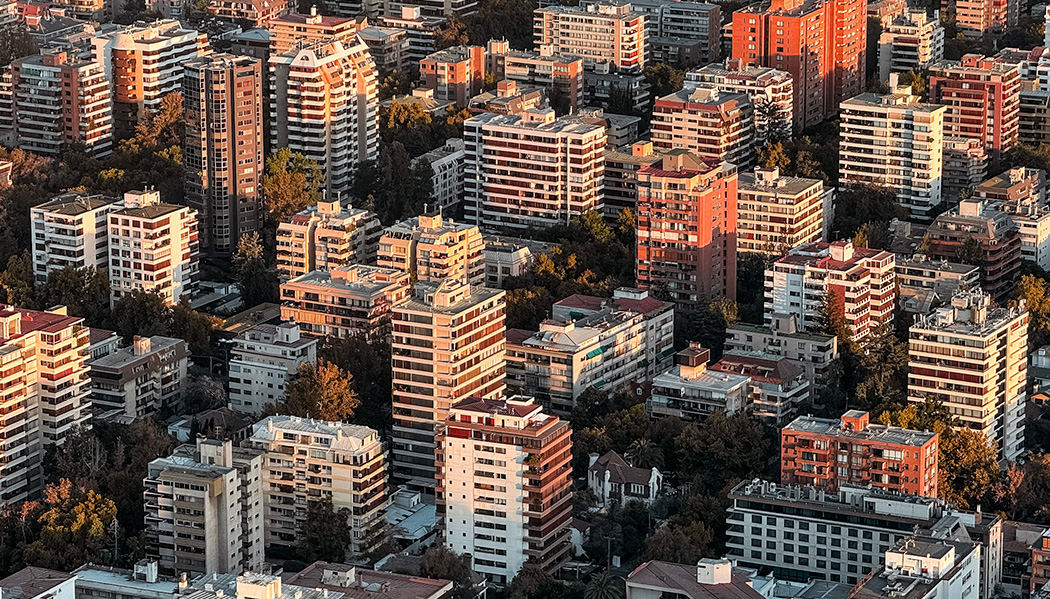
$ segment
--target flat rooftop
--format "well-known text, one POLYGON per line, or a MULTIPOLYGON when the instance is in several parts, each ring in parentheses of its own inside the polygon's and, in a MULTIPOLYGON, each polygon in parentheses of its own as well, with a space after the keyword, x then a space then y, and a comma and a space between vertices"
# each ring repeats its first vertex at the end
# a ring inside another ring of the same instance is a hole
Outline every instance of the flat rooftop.
POLYGON ((920 447, 937 437, 937 434, 927 431, 918 431, 900 427, 877 424, 869 424, 863 430, 850 430, 842 428, 842 421, 838 419, 817 418, 810 416, 800 416, 786 426, 782 430, 832 436, 843 439, 887 443, 920 447))

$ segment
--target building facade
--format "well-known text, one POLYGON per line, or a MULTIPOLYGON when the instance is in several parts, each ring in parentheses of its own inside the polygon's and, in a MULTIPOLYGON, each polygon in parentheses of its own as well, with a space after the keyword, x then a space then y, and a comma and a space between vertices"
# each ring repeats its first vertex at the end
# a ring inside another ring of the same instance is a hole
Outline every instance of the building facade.
POLYGON ((750 406, 751 376, 709 371, 710 351, 691 341, 689 347, 675 353, 675 366, 653 378, 650 397, 646 402, 646 410, 653 418, 668 416, 695 422, 702 422, 713 413, 720 412, 728 417, 742 412, 750 406))
POLYGON ((187 343, 181 339, 159 336, 145 338, 136 336, 130 346, 92 360, 88 363, 91 389, 90 394, 92 409, 101 412, 109 412, 132 419, 146 418, 159 414, 178 414, 182 403, 184 389, 187 382, 190 351, 187 343))
POLYGON ((791 139, 794 114, 794 84, 790 74, 773 68, 750 66, 739 59, 728 59, 723 63, 708 64, 687 72, 685 78, 685 84, 688 88, 698 84, 712 85, 722 92, 746 94, 756 110, 753 115, 756 147, 761 147, 770 134, 769 127, 774 127, 781 139, 791 139), (770 106, 764 108, 764 103, 770 106))
POLYGON ((394 309, 408 299, 411 292, 409 286, 410 274, 399 270, 356 264, 343 267, 336 267, 329 271, 312 271, 281 284, 281 319, 298 322, 302 331, 314 335, 338 338, 361 336, 374 340, 384 339, 390 333, 390 324, 394 309))
POLYGON ((450 219, 443 219, 440 213, 430 213, 399 222, 385 229, 379 243, 378 260, 379 267, 395 269, 412 274, 415 280, 437 283, 451 279, 464 281, 472 285, 483 285, 485 280, 484 250, 485 242, 477 226, 458 223, 450 219))
POLYGON ((284 278, 298 277, 317 270, 332 270, 354 264, 369 264, 374 262, 382 227, 377 216, 372 212, 357 208, 338 200, 320 202, 292 216, 288 222, 280 223, 277 230, 277 271, 284 278))
POLYGON ((761 253, 768 255, 782 255, 792 248, 802 245, 824 241, 830 228, 833 202, 833 188, 827 187, 819 180, 781 175, 778 168, 756 168, 753 173, 743 172, 739 174, 737 190, 737 251, 761 253))
POLYGON ((932 103, 946 106, 944 121, 944 133, 976 139, 984 143, 986 149, 994 158, 1014 146, 1018 140, 1020 92, 1020 75, 1018 66, 973 54, 966 54, 959 62, 943 61, 932 65, 929 81, 929 96, 932 103))
POLYGON ((981 288, 997 302, 1005 303, 1011 294, 1021 266, 1021 240, 1019 227, 1009 214, 999 210, 983 200, 971 198, 961 201, 958 205, 941 214, 927 230, 926 236, 929 240, 929 255, 934 259, 955 262, 976 262, 981 271, 981 288))
POLYGON ((93 268, 106 272, 109 264, 108 214, 122 206, 115 198, 78 192, 69 192, 58 196, 32 209, 30 217, 33 231, 33 271, 37 283, 45 283, 51 273, 69 267, 76 269, 93 268))
POLYGON ((656 100, 652 118, 651 135, 654 146, 665 150, 676 148, 687 149, 703 159, 725 161, 741 167, 752 164, 754 160, 754 109, 748 96, 738 93, 723 92, 708 84, 699 84, 695 87, 682 90, 656 100))
POLYGON ((318 340, 301 336, 299 323, 294 322, 283 322, 277 325, 263 323, 254 326, 235 337, 230 353, 229 366, 229 394, 231 407, 235 410, 260 415, 268 404, 277 404, 286 397, 288 385, 297 374, 300 366, 316 362, 318 340))
POLYGON ((554 52, 578 56, 583 59, 586 68, 601 63, 607 63, 611 69, 628 73, 640 73, 645 66, 646 50, 645 16, 633 11, 630 4, 589 4, 585 6, 552 6, 537 9, 534 14, 534 42, 537 47, 549 45, 554 52))
POLYGON ((739 322, 729 325, 726 330, 725 350, 757 351, 785 357, 804 369, 812 389, 817 389, 819 385, 827 384, 827 378, 831 364, 839 356, 837 336, 801 331, 795 315, 773 314, 769 325, 756 325, 744 322, 739 322))
POLYGON ((905 73, 913 71, 917 73, 926 70, 934 63, 943 59, 944 49, 944 30, 936 17, 930 17, 925 10, 910 10, 906 14, 893 19, 883 30, 878 39, 878 73, 880 81, 888 81, 891 72, 905 73))

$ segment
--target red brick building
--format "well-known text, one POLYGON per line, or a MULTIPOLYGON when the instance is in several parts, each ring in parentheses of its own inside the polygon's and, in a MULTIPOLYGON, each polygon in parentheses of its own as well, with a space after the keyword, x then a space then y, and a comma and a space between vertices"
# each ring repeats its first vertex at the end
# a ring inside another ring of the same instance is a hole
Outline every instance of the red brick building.
POLYGON ((781 460, 781 480, 784 484, 809 485, 833 491, 841 484, 871 485, 882 489, 929 497, 937 497, 939 436, 934 433, 869 423, 869 413, 851 409, 838 420, 801 416, 782 429, 781 460))
POLYGON ((826 2, 815 0, 767 0, 734 12, 732 22, 732 57, 751 65, 775 68, 790 73, 794 81, 794 121, 804 126, 814 125, 837 113, 839 103, 862 92, 864 87, 866 32, 866 4, 861 0, 833 0, 826 2))
POLYGON ((724 297, 736 300, 736 219, 737 169, 730 163, 706 162, 693 153, 682 149, 670 150, 659 160, 638 170, 638 223, 636 265, 637 285, 642 288, 659 287, 665 289, 679 306, 695 307, 705 299, 724 297))

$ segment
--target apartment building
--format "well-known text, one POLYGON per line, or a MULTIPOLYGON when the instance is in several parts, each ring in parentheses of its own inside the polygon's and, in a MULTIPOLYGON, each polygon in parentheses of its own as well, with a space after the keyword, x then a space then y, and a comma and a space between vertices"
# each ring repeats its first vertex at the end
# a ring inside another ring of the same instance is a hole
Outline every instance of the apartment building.
POLYGON ((387 526, 386 513, 388 507, 386 454, 377 432, 364 426, 280 415, 268 417, 255 424, 250 435, 243 443, 244 447, 263 452, 264 468, 261 474, 263 491, 265 547, 270 548, 295 548, 299 529, 305 520, 308 504, 323 497, 329 498, 336 511, 347 509, 350 513, 347 523, 351 530, 351 556, 360 557, 374 550, 382 541, 387 526))
POLYGON ((107 271, 109 262, 109 249, 107 229, 108 214, 122 206, 115 198, 75 191, 59 195, 31 209, 30 215, 33 241, 32 251, 34 276, 38 284, 45 283, 51 273, 69 267, 76 269, 91 268, 107 271))
POLYGON ((1050 529, 1046 529, 1032 545, 1030 553, 1031 569, 1029 580, 1028 592, 1033 596, 1038 597, 1035 593, 1045 588, 1045 586, 1050 580, 1050 529))
POLYGON ((897 283, 901 289, 930 290, 942 299, 949 300, 959 289, 970 289, 978 287, 980 283, 980 269, 976 266, 951 262, 944 260, 933 260, 922 254, 916 254, 909 258, 897 258, 895 269, 897 283))
POLYGON ((405 13, 411 11, 421 14, 425 18, 448 18, 455 17, 464 18, 475 13, 478 5, 478 0, 385 0, 385 13, 390 14, 405 13))
POLYGON ((1045 143, 1050 143, 1050 91, 1031 90, 1023 89, 1019 95, 1019 130, 1018 139, 1020 143, 1035 146, 1045 143))
POLYGON ((106 72, 98 61, 81 59, 62 50, 45 50, 40 53, 12 61, 10 66, 12 110, 15 144, 19 149, 40 154, 58 156, 64 144, 81 143, 87 153, 100 158, 111 153, 113 146, 113 126, 106 72))
POLYGON ((381 340, 389 334, 393 311, 410 296, 410 274, 400 270, 357 264, 353 264, 326 271, 313 271, 281 283, 281 319, 298 322, 302 331, 313 335, 340 338, 362 335, 370 339, 381 340))
POLYGON ((584 60, 585 67, 591 68, 600 63, 605 63, 613 70, 628 73, 640 73, 645 66, 646 46, 645 15, 633 11, 630 4, 591 4, 584 6, 551 6, 536 9, 534 13, 534 45, 538 47, 550 45, 552 52, 578 56, 584 60))
POLYGON ((667 150, 674 148, 684 148, 694 153, 702 159, 725 161, 743 168, 754 162, 754 109, 749 98, 744 94, 719 91, 715 86, 699 84, 695 87, 682 90, 656 100, 652 117, 651 138, 655 147, 667 150))
POLYGON ((864 88, 866 41, 866 4, 858 0, 835 0, 827 3, 814 0, 765 0, 733 12, 731 26, 733 30, 731 58, 741 60, 744 64, 773 68, 790 73, 794 81, 794 121, 796 126, 805 127, 814 125, 837 113, 840 103, 861 93, 864 88))
POLYGON ((174 305, 183 297, 189 297, 196 291, 199 272, 197 213, 190 208, 161 202, 159 191, 131 191, 124 194, 123 207, 108 214, 107 228, 110 248, 109 273, 111 292, 111 304, 115 304, 122 296, 136 291, 155 292, 161 295, 167 305, 174 305))
POLYGON ((879 37, 877 49, 878 59, 878 75, 880 81, 888 81, 891 72, 905 73, 912 71, 917 73, 926 70, 933 64, 943 59, 944 51, 944 30, 937 17, 928 15, 925 9, 909 11, 905 14, 893 19, 883 30, 879 37))
POLYGON ((720 598, 759 599, 766 596, 760 590, 755 588, 755 582, 750 573, 734 568, 730 559, 720 559, 701 558, 696 565, 689 565, 656 560, 647 561, 636 568, 626 577, 626 599, 645 599, 656 596, 678 596, 696 599, 703 597, 720 598))
POLYGON ((970 198, 941 214, 927 230, 926 236, 929 240, 929 254, 933 259, 960 262, 960 258, 976 262, 981 271, 981 288, 999 303, 1005 303, 1012 292, 1021 264, 1021 241, 1019 228, 1010 215, 990 205, 983 200, 970 198))
POLYGON ((1017 226, 1021 240, 1021 258, 1036 264, 1041 268, 1050 268, 1050 211, 1045 204, 1046 175, 1042 170, 1023 167, 1016 167, 983 182, 974 189, 973 197, 986 201, 990 207, 1009 213, 1017 226))
POLYGON ((119 139, 133 134, 135 127, 147 113, 158 109, 164 96, 172 92, 181 91, 184 66, 189 59, 210 53, 207 37, 194 30, 184 28, 176 19, 164 19, 148 23, 139 22, 110 31, 97 34, 91 41, 93 61, 101 64, 108 80, 115 136, 119 139))
POLYGON ((653 418, 669 416, 693 422, 702 422, 713 413, 720 412, 728 417, 744 411, 750 406, 751 377, 746 375, 711 371, 708 367, 711 352, 692 341, 688 347, 675 353, 675 364, 671 369, 656 376, 652 381, 650 398, 646 402, 646 410, 653 418))
POLYGON ((728 326, 726 332, 725 349, 752 352, 762 352, 787 358, 803 369, 812 389, 825 384, 829 368, 832 362, 839 357, 837 336, 808 332, 799 328, 797 315, 773 314, 769 325, 759 325, 743 322, 738 322, 728 326))
POLYGON ((627 384, 642 383, 669 368, 673 351, 674 304, 653 298, 645 291, 620 287, 611 299, 574 295, 553 304, 552 318, 542 321, 539 331, 512 329, 506 333, 506 366, 507 386, 516 394, 534 397, 553 413, 564 416, 571 414, 577 398, 590 387, 612 392, 627 384))
POLYGON ((484 87, 486 76, 485 66, 486 62, 486 49, 481 46, 454 46, 434 52, 420 61, 419 65, 422 87, 433 90, 435 100, 452 103, 461 108, 466 107, 470 98, 480 93, 484 87))
POLYGON ((472 286, 460 280, 416 283, 414 296, 395 307, 392 344, 393 394, 393 472, 395 478, 421 490, 434 490, 437 470, 435 465, 436 437, 448 416, 451 407, 465 398, 500 398, 504 395, 505 357, 505 291, 472 286))
POLYGON ((485 286, 492 288, 502 288, 504 280, 510 277, 524 276, 535 262, 536 252, 546 248, 546 244, 513 238, 487 237, 484 250, 485 280, 485 286))
POLYGON ((207 12, 211 15, 230 21, 243 20, 250 22, 252 27, 265 27, 274 19, 285 13, 288 9, 288 0, 216 0, 209 3, 207 12))
MULTIPOLYGON (((441 30, 447 25, 447 18, 442 14, 425 14, 422 6, 392 6, 392 2, 386 7, 385 12, 376 19, 375 24, 381 26, 405 30, 409 41, 409 46, 405 57, 409 64, 417 63, 425 57, 435 51, 435 41, 441 30)), ((449 0, 454 3, 465 3, 474 6, 477 0, 449 0)), ((435 0, 416 0, 424 2, 430 2, 435 0)), ((436 11, 426 10, 431 13, 436 11)))
POLYGON ((330 594, 345 593, 352 596, 360 593, 359 588, 372 589, 377 588, 386 589, 386 594, 393 599, 449 599, 453 591, 453 581, 444 579, 428 578, 386 571, 372 570, 359 566, 317 561, 287 579, 288 585, 295 585, 310 589, 320 589, 330 594))
POLYGON ((483 285, 485 281, 484 248, 485 242, 477 226, 465 224, 442 218, 440 212, 422 215, 399 222, 385 229, 379 243, 378 265, 383 268, 395 269, 413 275, 414 280, 439 283, 445 280, 460 280, 472 285, 483 285))
POLYGON ((0 379, 4 386, 3 400, 5 405, 4 419, 0 428, 5 442, 0 450, 0 461, 5 465, 0 474, 0 505, 11 505, 38 496, 44 487, 41 465, 47 447, 61 444, 74 427, 87 424, 90 415, 85 361, 87 356, 88 332, 81 318, 66 315, 64 306, 44 312, 5 306, 0 309, 0 379))
POLYGON ((781 482, 786 485, 803 485, 833 491, 843 484, 862 486, 869 485, 880 489, 928 497, 937 497, 939 437, 936 433, 870 423, 868 412, 850 409, 838 419, 819 418, 802 415, 781 429, 781 482))
POLYGON ((294 47, 282 53, 272 53, 270 59, 272 101, 270 116, 272 147, 286 147, 317 163, 325 177, 325 189, 330 198, 349 193, 352 173, 358 164, 378 157, 378 110, 377 77, 373 61, 366 45, 355 36, 353 40, 344 42, 328 38, 294 47))
POLYGON ((981 141, 994 158, 1018 142, 1020 90, 1020 75, 1018 66, 975 54, 967 54, 959 61, 942 61, 931 66, 929 82, 929 96, 931 103, 944 105, 946 109, 944 117, 944 133, 972 138, 981 141))
POLYGON ((486 72, 491 72, 496 80, 508 80, 527 85, 549 89, 552 103, 556 108, 561 101, 568 112, 573 112, 584 105, 584 63, 582 58, 575 55, 555 52, 552 45, 540 45, 536 51, 526 50, 512 50, 506 40, 490 40, 486 47, 486 72))
POLYGON ((296 375, 300 366, 316 362, 318 339, 302 337, 300 325, 295 322, 283 322, 276 325, 264 323, 258 324, 237 335, 230 350, 229 367, 229 388, 230 406, 235 410, 252 414, 261 415, 266 405, 278 403, 287 396, 287 386, 296 375))
POLYGON ((753 173, 743 172, 739 174, 737 189, 737 251, 760 253, 768 255, 783 255, 792 247, 824 241, 831 226, 834 190, 819 180, 781 175, 778 168, 756 168, 753 173))
POLYGON ((598 508, 609 508, 615 505, 636 501, 651 507, 662 490, 663 476, 656 467, 649 468, 633 467, 624 458, 614 451, 610 450, 600 457, 595 452, 588 455, 587 486, 594 494, 598 508))
POLYGON ((527 561, 550 573, 557 572, 571 557, 570 526, 572 518, 572 444, 569 423, 547 413, 530 398, 516 396, 505 399, 469 398, 453 405, 437 438, 437 502, 443 517, 445 546, 456 553, 471 555, 472 568, 497 584, 508 584, 527 561), (465 487, 472 487, 469 498, 459 492, 465 487))
POLYGON ((719 5, 704 2, 657 0, 635 0, 630 3, 632 12, 641 13, 645 18, 646 45, 649 52, 648 59, 654 62, 665 62, 672 64, 707 64, 719 62, 721 55, 721 10, 719 5), (697 46, 692 60, 680 60, 687 58, 680 51, 685 44, 697 46), (659 50, 669 48, 670 52, 659 50))
POLYGON ((146 554, 157 561, 159 573, 170 577, 184 572, 192 575, 221 574, 236 574, 261 568, 264 560, 263 541, 264 520, 262 502, 264 497, 262 479, 264 464, 262 452, 233 446, 232 442, 198 437, 193 445, 179 446, 170 456, 154 459, 149 464, 144 482, 146 554))
POLYGON ((712 86, 722 92, 747 95, 755 109, 753 116, 755 131, 755 146, 761 148, 769 134, 769 127, 778 125, 770 122, 768 111, 759 105, 768 104, 776 107, 776 112, 781 120, 779 134, 782 138, 791 139, 794 114, 794 85, 790 73, 772 68, 749 65, 740 59, 727 59, 722 63, 713 63, 688 71, 685 76, 685 87, 712 86))
MULTIPOLYGON (((942 197, 943 136, 948 129, 947 107, 923 103, 905 86, 898 86, 888 95, 865 93, 845 101, 840 106, 839 186, 841 190, 851 185, 877 185, 893 191, 900 204, 907 209, 910 218, 919 222, 931 222, 942 197)), ((891 85, 896 86, 896 74, 891 74, 891 85)))
POLYGON ((262 64, 257 59, 229 54, 213 54, 184 62, 182 87, 186 129, 183 150, 183 159, 186 171, 186 203, 197 212, 202 249, 211 257, 229 257, 235 253, 239 239, 261 229, 263 217, 261 186, 264 169, 263 137, 262 64))
POLYGON ((722 359, 708 367, 713 374, 734 374, 750 377, 748 405, 755 416, 773 426, 782 427, 796 417, 801 406, 809 400, 812 390, 803 368, 795 362, 784 357, 759 351, 730 350, 725 352, 722 359))
POLYGON ((993 308, 990 295, 978 289, 957 292, 948 305, 938 308, 928 315, 916 317, 909 334, 909 373, 908 402, 921 403, 931 397, 943 403, 964 427, 983 433, 996 448, 1002 462, 1016 459, 1024 451, 1024 406, 1026 397, 1028 314, 1023 305, 1015 308, 993 308))
POLYGON ((862 341, 876 328, 892 324, 895 299, 895 259, 892 253, 876 249, 855 248, 848 239, 828 243, 811 244, 795 248, 766 270, 765 306, 766 324, 771 324, 773 313, 794 316, 800 329, 811 329, 817 326, 825 296, 830 296, 830 303, 838 318, 842 319, 855 340, 862 341))
POLYGON ((882 573, 859 584, 855 596, 862 599, 884 597, 895 597, 907 590, 908 596, 917 599, 935 599, 939 597, 951 597, 970 598, 977 597, 983 589, 980 584, 981 563, 983 558, 980 544, 967 539, 959 540, 917 534, 898 542, 893 549, 885 553, 885 565, 882 573))
POLYGON ((406 30, 384 27, 365 27, 358 30, 358 35, 368 48, 380 75, 387 75, 397 71, 405 71, 408 66, 407 56, 410 44, 406 30))
POLYGON ((136 336, 131 345, 88 362, 90 382, 90 399, 93 410, 100 413, 111 412, 133 419, 147 418, 159 414, 179 414, 187 381, 190 352, 187 343, 182 340, 163 336, 141 337, 136 336))
POLYGON ((519 115, 481 114, 465 121, 464 139, 466 148, 464 195, 465 220, 485 230, 545 228, 558 224, 568 224, 572 218, 591 210, 601 210, 603 205, 602 184, 606 127, 587 123, 577 117, 557 117, 550 109, 526 111, 519 115))
MULTIPOLYGON (((958 537, 981 532, 987 525, 985 516, 960 511, 936 498, 908 495, 874 488, 842 485, 836 494, 809 486, 792 486, 757 480, 740 482, 728 495, 732 502, 727 519, 730 531, 727 543, 727 555, 740 567, 769 572, 778 579, 803 582, 814 579, 856 585, 882 566, 886 552, 920 528, 958 537)), ((1002 551, 1000 546, 987 549, 1002 551)))
POLYGON ((957 203, 977 185, 987 177, 988 165, 988 157, 983 142, 967 137, 944 135, 942 142, 942 156, 943 162, 941 178, 942 202, 952 205, 957 203))
POLYGON ((292 216, 289 221, 278 225, 277 234, 277 271, 284 278, 298 277, 317 270, 330 270, 355 264, 369 264, 375 261, 379 239, 382 233, 382 227, 377 216, 372 212, 352 206, 348 203, 337 200, 322 201, 292 216))
POLYGON ((608 146, 605 151, 605 175, 603 179, 604 207, 604 216, 608 222, 615 222, 622 211, 628 209, 637 215, 638 185, 638 169, 659 162, 664 151, 653 147, 652 141, 640 141, 627 146, 612 148, 608 146))
POLYGON ((979 39, 988 34, 1001 34, 1009 28, 1017 25, 1020 14, 1020 3, 1015 0, 941 0, 941 10, 954 16, 959 32, 969 39, 979 39))
POLYGON ((464 197, 465 156, 466 156, 464 139, 458 138, 448 138, 443 146, 430 151, 414 159, 414 164, 427 163, 433 172, 432 183, 433 190, 432 197, 440 210, 454 210, 464 197))
POLYGON ((638 286, 647 289, 665 289, 675 303, 682 307, 696 307, 706 299, 721 297, 736 299, 736 223, 737 171, 733 164, 707 162, 688 150, 676 149, 663 154, 661 160, 638 170, 638 203, 636 277, 638 286))
POLYGON ((317 14, 316 7, 312 7, 309 15, 291 12, 279 16, 269 21, 267 28, 269 32, 269 54, 273 56, 282 54, 295 49, 301 45, 309 45, 326 40, 336 40, 345 45, 354 45, 358 27, 355 18, 340 16, 322 16, 317 14))

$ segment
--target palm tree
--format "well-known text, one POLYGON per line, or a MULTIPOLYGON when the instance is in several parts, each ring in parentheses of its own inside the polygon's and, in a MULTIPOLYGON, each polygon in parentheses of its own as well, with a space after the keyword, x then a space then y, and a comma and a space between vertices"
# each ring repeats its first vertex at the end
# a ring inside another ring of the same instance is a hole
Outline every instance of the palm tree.
POLYGON ((647 439, 637 439, 631 443, 627 451, 627 455, 633 466, 639 468, 655 468, 659 469, 663 467, 663 453, 661 448, 653 444, 651 440, 647 439))
POLYGON ((586 586, 583 595, 584 599, 621 599, 624 595, 624 583, 620 578, 612 575, 607 570, 599 574, 594 576, 586 586))

